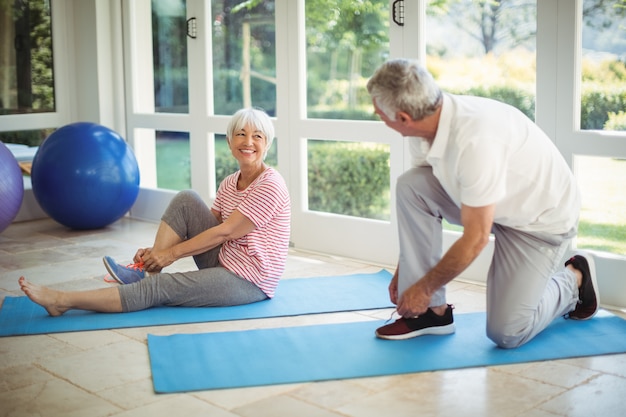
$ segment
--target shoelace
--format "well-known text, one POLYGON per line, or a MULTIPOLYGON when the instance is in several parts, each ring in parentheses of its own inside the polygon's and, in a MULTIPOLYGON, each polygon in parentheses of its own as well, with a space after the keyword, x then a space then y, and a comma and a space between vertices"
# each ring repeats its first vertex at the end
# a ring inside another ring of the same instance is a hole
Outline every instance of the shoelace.
POLYGON ((387 324, 391 321, 392 321, 394 317, 394 313, 395 314, 397 313, 397 309, 394 309, 391 313, 389 319, 384 323, 387 324))
POLYGON ((135 270, 144 270, 144 263, 142 262, 138 262, 140 263, 135 263, 127 265, 126 264, 126 268, 132 269, 135 270))
MULTIPOLYGON (((138 263, 133 263, 126 265, 126 269, 127 268, 135 270, 142 270, 144 269, 144 265, 143 261, 138 263)), ((117 281, 113 278, 111 276, 108 272, 103 278, 104 281, 108 283, 117 283, 117 281)))

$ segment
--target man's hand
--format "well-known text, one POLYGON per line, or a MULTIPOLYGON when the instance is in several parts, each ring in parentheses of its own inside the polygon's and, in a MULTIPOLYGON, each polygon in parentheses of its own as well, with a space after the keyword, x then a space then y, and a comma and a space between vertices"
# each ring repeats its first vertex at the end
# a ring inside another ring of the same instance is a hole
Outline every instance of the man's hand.
POLYGON ((398 314, 406 318, 410 318, 415 317, 426 312, 430 304, 431 298, 418 282, 404 291, 397 304, 397 309, 398 314))

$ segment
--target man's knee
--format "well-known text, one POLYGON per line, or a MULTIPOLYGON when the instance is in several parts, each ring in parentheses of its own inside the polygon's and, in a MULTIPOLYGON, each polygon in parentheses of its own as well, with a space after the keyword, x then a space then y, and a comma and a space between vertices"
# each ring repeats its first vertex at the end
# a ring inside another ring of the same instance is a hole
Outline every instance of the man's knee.
POLYGON ((413 196, 420 190, 427 190, 430 188, 429 183, 429 176, 432 176, 432 169, 429 167, 415 167, 408 170, 399 176, 396 185, 396 193, 398 198, 409 196, 413 196))
POLYGON ((499 348, 510 349, 519 347, 529 340, 530 328, 527 326, 517 326, 510 324, 495 326, 492 324, 487 324, 487 337, 495 343, 499 348))

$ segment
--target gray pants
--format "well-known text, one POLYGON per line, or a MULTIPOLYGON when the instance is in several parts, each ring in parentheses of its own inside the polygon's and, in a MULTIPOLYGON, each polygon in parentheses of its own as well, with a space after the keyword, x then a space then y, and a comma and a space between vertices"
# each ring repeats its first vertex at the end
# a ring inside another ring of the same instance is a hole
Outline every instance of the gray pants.
MULTIPOLYGON (((220 265, 218 258, 220 246, 194 257, 198 270, 181 273, 163 273, 151 275, 136 283, 118 286, 124 312, 140 310, 159 305, 197 307, 242 305, 267 299, 266 295, 254 284, 232 273, 220 265)), ((190 191, 182 191, 175 196, 162 217, 162 221, 169 225, 183 240, 189 239, 218 224, 217 220, 213 214, 197 193, 190 191)))
MULTIPOLYGON (((499 346, 505 348, 517 347, 527 342, 548 326, 557 317, 562 316, 573 310, 578 300, 578 291, 575 275, 570 271, 560 266, 570 241, 576 234, 575 228, 563 235, 524 232, 494 223, 495 249, 487 280, 487 336, 499 346)), ((431 167, 418 167, 405 172, 397 181, 397 206, 400 249, 398 290, 400 294, 420 279, 439 262, 442 256, 442 218, 453 224, 460 224, 460 209, 451 199, 434 176, 431 167)), ((446 291, 444 286, 431 297, 431 307, 446 304, 446 291)))

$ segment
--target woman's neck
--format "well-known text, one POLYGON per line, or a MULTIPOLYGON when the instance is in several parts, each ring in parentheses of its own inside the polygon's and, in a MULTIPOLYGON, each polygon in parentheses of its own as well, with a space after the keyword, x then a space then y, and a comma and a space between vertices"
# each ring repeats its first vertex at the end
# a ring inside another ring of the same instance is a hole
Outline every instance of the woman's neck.
POLYGON ((248 167, 240 167, 240 173, 237 184, 237 189, 242 190, 246 188, 260 175, 268 168, 263 162, 261 165, 248 167))

